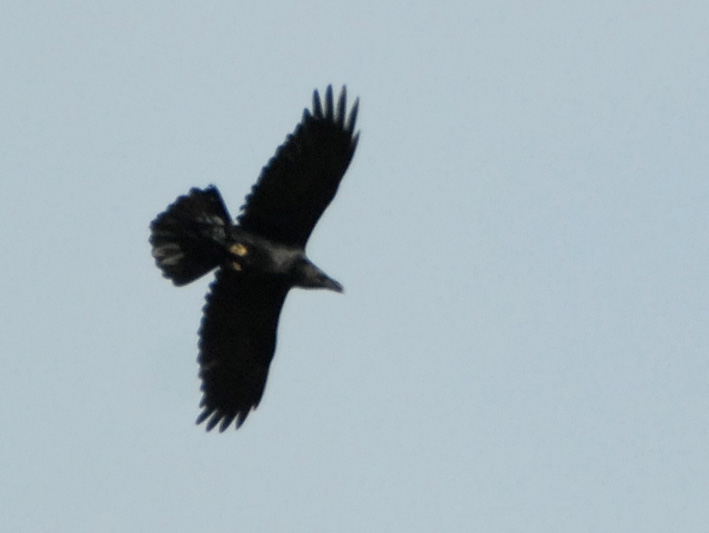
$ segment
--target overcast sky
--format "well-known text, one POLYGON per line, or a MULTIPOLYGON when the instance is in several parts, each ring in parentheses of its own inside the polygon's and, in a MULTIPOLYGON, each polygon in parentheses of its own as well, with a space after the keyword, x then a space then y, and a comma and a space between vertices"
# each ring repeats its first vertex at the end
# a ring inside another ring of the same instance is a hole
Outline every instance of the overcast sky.
POLYGON ((709 8, 705 2, 307 2, 62 2, 5 0, 0 8, 0 426, 0 530, 9 532, 270 531, 705 532, 709 521, 709 36, 709 8), (310 104, 313 90, 332 84, 360 97, 360 144, 337 196, 311 238, 308 255, 345 287, 345 293, 293 290, 281 316, 277 351, 262 403, 238 432, 208 433, 193 424, 198 412, 197 332, 210 275, 180 290, 161 277, 150 255, 147 227, 156 214, 191 187, 217 184, 234 216, 261 169, 310 104))

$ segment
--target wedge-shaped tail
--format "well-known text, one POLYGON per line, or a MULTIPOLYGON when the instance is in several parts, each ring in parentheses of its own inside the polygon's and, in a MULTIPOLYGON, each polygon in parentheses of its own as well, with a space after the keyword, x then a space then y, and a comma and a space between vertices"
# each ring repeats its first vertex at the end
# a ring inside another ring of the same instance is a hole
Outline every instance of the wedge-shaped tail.
POLYGON ((185 285, 207 273, 220 264, 224 254, 226 238, 231 218, 216 187, 211 186, 205 189, 192 188, 187 195, 180 197, 151 223, 151 231, 150 242, 152 246, 152 254, 163 274, 177 286, 185 285))

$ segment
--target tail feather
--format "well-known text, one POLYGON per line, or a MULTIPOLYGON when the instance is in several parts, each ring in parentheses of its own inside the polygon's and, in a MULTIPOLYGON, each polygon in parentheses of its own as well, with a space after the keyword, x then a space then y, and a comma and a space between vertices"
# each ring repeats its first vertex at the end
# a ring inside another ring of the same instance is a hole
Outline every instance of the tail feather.
POLYGON ((152 222, 150 240, 152 247, 152 254, 163 274, 177 286, 185 285, 207 273, 218 265, 222 259, 227 230, 232 222, 218 190, 213 185, 203 190, 194 188, 186 195, 181 196, 152 222))

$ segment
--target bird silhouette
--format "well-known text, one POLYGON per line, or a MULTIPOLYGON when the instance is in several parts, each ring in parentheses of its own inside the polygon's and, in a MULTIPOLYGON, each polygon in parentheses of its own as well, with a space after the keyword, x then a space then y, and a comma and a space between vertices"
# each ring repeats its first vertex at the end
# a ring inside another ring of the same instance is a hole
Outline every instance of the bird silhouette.
POLYGON ((257 407, 262 396, 275 349, 279 315, 288 292, 292 287, 319 288, 342 292, 342 286, 312 263, 304 252, 311 232, 334 196, 355 152, 359 135, 354 133, 358 109, 358 99, 347 114, 346 88, 342 88, 338 101, 334 103, 332 87, 328 85, 323 102, 317 90, 313 94, 312 112, 306 109, 300 122, 263 169, 234 224, 216 187, 211 185, 204 189, 192 188, 187 195, 181 196, 151 223, 152 254, 163 275, 177 286, 185 285, 215 269, 216 275, 207 295, 199 336, 199 357, 202 398, 197 424, 206 422, 207 432, 218 426, 222 432, 234 422, 239 429, 251 410, 257 407))

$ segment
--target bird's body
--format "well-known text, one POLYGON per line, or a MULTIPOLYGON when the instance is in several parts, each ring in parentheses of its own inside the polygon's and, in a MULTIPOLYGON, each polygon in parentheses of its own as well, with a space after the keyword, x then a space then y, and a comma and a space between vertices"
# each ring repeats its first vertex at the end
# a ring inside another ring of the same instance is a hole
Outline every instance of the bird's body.
POLYGON ((278 319, 286 296, 291 287, 322 288, 342 292, 341 285, 329 277, 306 257, 305 246, 312 229, 334 196, 354 153, 358 138, 354 132, 358 101, 346 118, 346 95, 344 87, 335 107, 331 90, 329 86, 325 95, 324 111, 318 92, 314 93, 312 115, 307 109, 300 123, 264 169, 234 225, 216 187, 192 190, 179 198, 152 222, 150 240, 157 265, 176 286, 184 285, 217 268, 217 273, 208 295, 200 331, 199 358, 203 397, 197 424, 207 420, 207 431, 218 425, 223 432, 235 419, 237 429, 261 399, 275 348, 278 319))

